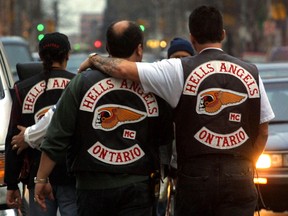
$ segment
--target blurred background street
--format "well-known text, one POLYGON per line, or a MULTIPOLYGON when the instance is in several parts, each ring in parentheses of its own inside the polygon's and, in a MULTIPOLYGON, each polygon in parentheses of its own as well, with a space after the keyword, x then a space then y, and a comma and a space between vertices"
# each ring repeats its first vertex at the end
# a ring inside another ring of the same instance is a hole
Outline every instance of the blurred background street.
POLYGON ((138 0, 137 4, 127 0, 87 0, 83 1, 77 0, 73 1, 55 0, 36 0, 32 1, 24 0, 0 0, 0 35, 18 35, 23 37, 29 41, 32 51, 36 51, 39 35, 47 32, 60 31, 68 35, 73 45, 74 51, 86 51, 97 50, 105 52, 105 31, 108 25, 113 21, 121 19, 128 19, 136 21, 144 31, 145 39, 146 51, 160 55, 165 49, 172 38, 178 36, 189 39, 188 27, 187 24, 189 14, 194 8, 202 4, 211 4, 217 6, 223 12, 225 28, 227 36, 224 46, 225 51, 235 56, 256 61, 266 61, 268 52, 269 54, 274 47, 287 46, 287 13, 288 1, 282 0, 263 0, 260 5, 258 0, 244 0, 240 1, 230 0, 216 0, 212 2, 207 0, 138 0))
MULTIPOLYGON (((287 113, 288 109, 284 102, 288 101, 288 75, 288 0, 243 0, 239 1, 231 0, 141 0, 134 1, 128 0, 75 0, 71 1, 61 0, 0 0, 0 38, 6 50, 7 59, 12 66, 11 70, 14 81, 18 79, 16 72, 16 63, 35 60, 39 61, 38 50, 38 44, 45 33, 58 31, 68 35, 72 48, 72 52, 68 61, 67 70, 76 73, 81 62, 86 59, 89 53, 96 52, 103 55, 107 55, 105 37, 106 29, 112 22, 125 19, 135 21, 143 31, 144 37, 144 52, 143 61, 150 62, 167 58, 167 49, 173 37, 181 37, 189 40, 188 21, 189 14, 200 5, 206 4, 215 6, 221 10, 224 20, 224 27, 226 31, 226 37, 222 47, 224 51, 236 57, 255 63, 262 79, 276 117, 269 125, 269 139, 262 155, 266 162, 257 164, 258 174, 255 182, 261 189, 267 207, 276 211, 286 211, 281 213, 263 210, 260 211, 260 216, 288 216, 288 117, 287 113), (271 100, 275 96, 276 100, 271 100), (280 97, 281 92, 284 96, 280 97)), ((7 192, 3 181, 4 171, 4 140, 0 145, 0 190, 7 192)), ((14 215, 13 209, 3 213, 0 209, 0 216, 14 215)), ((0 207, 3 207, 1 200, 4 204, 6 195, 0 192, 0 207)), ((1 61, 1 68, 6 69, 1 61)), ((4 118, 8 122, 9 115, 4 118)), ((257 211, 253 216, 259 216, 257 211)))

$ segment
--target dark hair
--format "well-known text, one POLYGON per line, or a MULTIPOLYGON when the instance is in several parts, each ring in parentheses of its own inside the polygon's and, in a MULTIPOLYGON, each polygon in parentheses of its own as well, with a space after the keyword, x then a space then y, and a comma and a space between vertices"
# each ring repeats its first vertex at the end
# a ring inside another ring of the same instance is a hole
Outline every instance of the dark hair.
POLYGON ((70 43, 67 36, 61 33, 57 32, 52 32, 54 33, 46 33, 39 43, 39 55, 42 61, 43 65, 45 80, 46 85, 45 88, 45 93, 46 91, 47 83, 49 78, 50 72, 54 68, 52 67, 53 63, 53 62, 57 62, 62 63, 68 56, 68 54, 71 48, 70 43))
POLYGON ((58 32, 53 32, 55 33, 49 33, 45 34, 43 39, 39 42, 39 55, 43 63, 44 72, 45 71, 51 71, 53 62, 57 62, 61 63, 66 59, 69 52, 71 48, 70 43, 67 36, 63 34, 58 32))
POLYGON ((114 57, 123 58, 127 58, 131 56, 139 44, 143 45, 143 34, 140 28, 136 23, 127 20, 128 24, 127 28, 123 29, 120 31, 116 31, 114 27, 114 26, 117 22, 112 23, 108 28, 106 34, 107 43, 106 47, 109 54, 114 57))
POLYGON ((189 30, 191 34, 196 40, 199 44, 203 44, 209 42, 215 43, 216 42, 222 42, 223 22, 222 16, 220 12, 220 11, 215 8, 211 6, 201 6, 197 8, 190 14, 189 19, 189 30))

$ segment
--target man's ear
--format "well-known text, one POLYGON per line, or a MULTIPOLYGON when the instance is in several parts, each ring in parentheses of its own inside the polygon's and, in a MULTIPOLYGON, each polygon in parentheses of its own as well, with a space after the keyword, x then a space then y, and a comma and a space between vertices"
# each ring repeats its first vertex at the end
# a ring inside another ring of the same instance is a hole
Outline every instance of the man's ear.
POLYGON ((70 56, 70 52, 68 52, 66 58, 67 62, 69 60, 70 56))
POLYGON ((136 51, 137 55, 142 56, 143 54, 143 45, 141 44, 140 43, 137 47, 136 51))
POLYGON ((110 51, 108 45, 106 43, 106 48, 105 46, 107 53, 108 51, 109 56, 110 55, 110 51))
POLYGON ((224 28, 222 31, 221 40, 222 42, 224 40, 226 36, 226 32, 224 28))
POLYGON ((190 32, 190 40, 194 48, 195 48, 196 40, 192 34, 190 32))

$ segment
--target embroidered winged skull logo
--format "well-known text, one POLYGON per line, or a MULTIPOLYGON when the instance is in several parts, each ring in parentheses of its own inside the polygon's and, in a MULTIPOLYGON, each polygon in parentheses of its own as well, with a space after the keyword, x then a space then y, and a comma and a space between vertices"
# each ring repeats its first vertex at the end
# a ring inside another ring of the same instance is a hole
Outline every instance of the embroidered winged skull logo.
POLYGON ((95 113, 93 123, 93 127, 96 129, 100 129, 109 131, 114 129, 122 124, 139 122, 145 118, 147 114, 143 112, 133 109, 129 107, 118 105, 113 105, 109 104, 109 105, 98 107, 95 111, 95 113))
POLYGON ((247 95, 242 93, 236 92, 230 90, 220 89, 209 89, 211 90, 206 90, 198 95, 197 104, 197 113, 202 114, 214 115, 218 113, 222 110, 227 107, 232 106, 239 104, 243 102, 247 99, 247 95))
POLYGON ((50 108, 52 106, 47 106, 49 107, 45 107, 40 110, 35 114, 34 118, 35 122, 38 122, 45 114, 50 108))

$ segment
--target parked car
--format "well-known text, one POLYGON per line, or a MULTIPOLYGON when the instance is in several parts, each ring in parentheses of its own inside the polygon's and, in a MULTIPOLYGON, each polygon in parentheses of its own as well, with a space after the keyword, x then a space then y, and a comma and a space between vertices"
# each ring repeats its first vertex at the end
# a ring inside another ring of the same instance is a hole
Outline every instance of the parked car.
POLYGON ((269 136, 265 150, 259 159, 256 166, 257 170, 254 180, 260 191, 260 208, 265 208, 277 212, 288 211, 288 137, 288 75, 287 77, 283 77, 267 79, 262 79, 270 102, 276 117, 269 123, 269 136))
POLYGON ((2 36, 1 38, 0 36, 0 40, 3 44, 7 59, 10 66, 10 69, 12 73, 13 77, 15 81, 19 80, 16 69, 16 64, 19 63, 29 62, 33 61, 32 53, 29 47, 29 45, 27 41, 23 38, 18 36, 2 36))
POLYGON ((288 46, 280 46, 278 47, 273 47, 269 53, 268 52, 267 61, 270 62, 284 62, 288 60, 288 46))
POLYGON ((4 182, 5 152, 5 142, 7 131, 8 130, 10 113, 12 105, 11 90, 13 86, 14 82, 7 58, 5 56, 4 47, 0 41, 0 117, 1 121, 0 122, 0 175, 0 215, 16 215, 15 210, 7 209, 6 200, 6 193, 7 189, 4 182))
POLYGON ((288 62, 271 62, 269 63, 256 63, 256 65, 259 71, 260 75, 262 79, 268 78, 279 77, 287 77, 288 75, 288 62))
POLYGON ((89 53, 71 53, 67 64, 67 68, 66 66, 67 71, 74 73, 77 73, 79 67, 82 62, 88 57, 89 53))
MULTIPOLYGON (((69 59, 67 63, 67 68, 66 66, 67 71, 71 72, 76 74, 81 63, 88 57, 89 53, 83 52, 75 52, 70 54, 69 59)), ((108 56, 108 53, 101 53, 97 52, 99 55, 104 56, 108 56)))
POLYGON ((267 58, 266 53, 260 52, 244 52, 242 55, 242 60, 253 63, 263 63, 267 61, 267 58))

